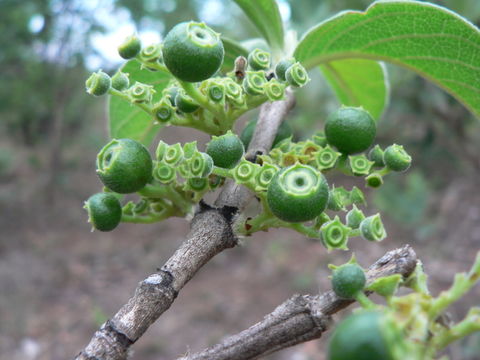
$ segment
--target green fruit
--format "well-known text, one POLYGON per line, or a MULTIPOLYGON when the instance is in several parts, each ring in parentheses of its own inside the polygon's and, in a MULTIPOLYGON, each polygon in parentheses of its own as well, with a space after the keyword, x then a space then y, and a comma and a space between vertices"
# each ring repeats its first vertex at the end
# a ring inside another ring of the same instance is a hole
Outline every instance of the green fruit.
POLYGON ((111 84, 111 80, 110 76, 103 71, 99 70, 98 72, 94 73, 87 79, 85 83, 86 87, 86 91, 91 95, 98 96, 104 95, 110 90, 111 84))
POLYGON ((412 159, 410 155, 404 150, 403 146, 394 144, 385 149, 383 157, 384 161, 388 169, 395 171, 400 172, 406 171, 410 167, 412 159))
POLYGON ((238 136, 230 131, 229 130, 226 134, 218 137, 217 136, 213 136, 211 141, 207 145, 206 152, 213 160, 215 166, 223 168, 231 168, 235 167, 240 160, 244 154, 244 148, 243 144, 238 136))
POLYGON ((287 58, 280 60, 277 64, 275 68, 275 73, 277 78, 282 81, 286 81, 286 77, 285 76, 287 69, 295 63, 295 59, 293 58, 287 58))
POLYGON ((267 189, 267 199, 269 207, 273 214, 282 220, 289 222, 302 222, 314 219, 316 217, 326 209, 329 193, 327 182, 322 174, 310 166, 297 164, 283 169, 275 174, 267 189))
POLYGON ((132 35, 128 37, 124 40, 124 41, 118 48, 118 52, 121 57, 125 59, 131 59, 135 57, 141 50, 141 43, 139 39, 136 35, 132 35))
POLYGON ((94 228, 100 231, 110 231, 117 227, 121 220, 122 214, 122 210, 121 205, 116 196, 110 193, 98 193, 91 196, 85 203, 84 208, 88 211, 89 220, 94 228))
POLYGON ((191 113, 195 111, 199 108, 199 105, 189 96, 182 90, 180 88, 180 91, 179 89, 175 98, 175 103, 178 110, 183 112, 186 113, 191 113))
POLYGON ((130 84, 129 79, 129 74, 124 73, 120 71, 118 71, 111 79, 111 87, 119 91, 122 91, 128 88, 130 84))
POLYGON ((352 154, 364 151, 370 147, 375 139, 376 131, 376 125, 374 120, 368 112, 361 108, 349 107, 342 107, 328 117, 325 126, 325 133, 328 143, 336 147, 341 153, 352 154))
POLYGON ((97 172, 101 180, 106 187, 118 193, 130 193, 135 192, 143 188, 152 179, 152 159, 147 149, 137 141, 129 139, 114 139, 105 146, 99 153, 96 160, 97 172))
POLYGON ((176 77, 181 80, 189 82, 199 82, 208 79, 218 71, 223 62, 224 50, 222 42, 219 34, 215 32, 203 23, 189 22, 185 22, 177 25, 166 35, 163 45, 163 56, 164 62, 170 72, 176 77))
POLYGON ((354 313, 339 323, 330 339, 328 350, 328 360, 394 360, 392 349, 392 345, 387 340, 386 332, 391 331, 394 324, 390 324, 382 313, 373 311, 354 313))
POLYGON ((366 281, 366 277, 363 269, 359 265, 355 264, 346 264, 339 267, 333 272, 332 283, 332 288, 336 295, 342 298, 350 299, 354 298, 356 294, 364 289, 366 281))
MULTIPOLYGON (((251 140, 257 124, 257 120, 256 119, 247 123, 240 136, 240 138, 245 148, 247 148, 251 140)), ((272 145, 272 148, 276 146, 280 142, 288 137, 292 136, 293 132, 290 126, 286 122, 282 122, 278 130, 272 145)))

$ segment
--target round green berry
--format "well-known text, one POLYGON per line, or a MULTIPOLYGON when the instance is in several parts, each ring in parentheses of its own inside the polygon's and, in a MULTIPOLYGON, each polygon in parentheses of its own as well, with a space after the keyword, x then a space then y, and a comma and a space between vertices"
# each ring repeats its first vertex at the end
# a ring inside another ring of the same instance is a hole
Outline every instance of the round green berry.
POLYGON ((122 91, 128 88, 130 84, 129 79, 129 74, 118 71, 111 79, 111 87, 119 91, 122 91))
POLYGON ((275 73, 277 78, 282 81, 286 81, 286 77, 285 76, 287 69, 295 63, 295 59, 293 58, 284 58, 278 62, 275 68, 275 73))
POLYGON ((101 180, 106 187, 118 193, 130 193, 135 192, 143 188, 152 179, 152 159, 147 149, 137 141, 129 139, 114 139, 105 146, 99 153, 96 160, 97 172, 101 180))
POLYGON ((85 203, 84 208, 87 210, 90 222, 94 228, 100 231, 110 231, 117 227, 121 220, 122 214, 122 210, 121 205, 116 196, 110 193, 98 193, 91 196, 85 203))
POLYGON ((374 120, 368 112, 361 108, 349 107, 342 107, 328 117, 325 126, 325 133, 328 143, 336 147, 341 153, 352 154, 364 151, 370 147, 375 139, 376 131, 376 125, 374 120))
POLYGON ((332 288, 336 295, 342 298, 350 299, 354 298, 356 294, 364 289, 366 281, 366 277, 363 269, 359 265, 351 263, 353 264, 346 264, 339 267, 333 272, 332 283, 332 288))
POLYGON ((191 113, 195 111, 199 108, 199 105, 188 95, 181 89, 179 89, 175 98, 175 104, 179 111, 181 111, 185 113, 191 113))
MULTIPOLYGON (((397 344, 389 343, 386 332, 393 332, 394 325, 388 320, 384 314, 376 311, 370 311, 366 312, 354 313, 339 323, 330 339, 328 350, 328 360, 394 360, 393 347, 397 344)), ((398 335, 394 337, 399 343, 403 340, 398 335)))
POLYGON ((213 160, 215 166, 223 168, 231 168, 235 167, 240 160, 244 154, 244 147, 242 142, 238 136, 230 131, 229 131, 224 135, 217 137, 213 136, 211 141, 207 145, 206 152, 213 160))
POLYGON ((104 95, 110 90, 111 86, 111 80, 110 76, 103 71, 99 70, 98 72, 92 74, 85 82, 86 88, 86 92, 94 96, 99 96, 104 95))
MULTIPOLYGON (((240 136, 240 138, 246 149, 247 148, 251 140, 257 124, 257 118, 247 123, 240 136)), ((292 136, 293 132, 291 128, 287 122, 282 122, 278 130, 272 145, 272 149, 274 147, 283 140, 292 136)))
POLYGON ((169 71, 176 77, 181 80, 189 82, 199 82, 209 78, 218 71, 223 62, 224 52, 224 48, 219 34, 215 32, 203 23, 189 22, 185 22, 177 25, 166 35, 163 45, 163 56, 164 62, 169 71))
POLYGON ((130 35, 132 36, 127 37, 123 42, 118 48, 118 52, 121 57, 125 59, 131 59, 138 55, 141 50, 141 42, 139 38, 135 35, 130 35))
POLYGON ((394 144, 385 149, 383 157, 384 161, 388 169, 398 172, 402 172, 405 171, 410 167, 412 159, 410 155, 404 150, 403 146, 394 144))
POLYGON ((312 167, 307 165, 297 164, 283 169, 276 173, 269 185, 267 191, 267 200, 269 207, 273 214, 282 220, 289 222, 302 222, 314 219, 316 217, 326 209, 329 195, 329 191, 327 183, 323 175, 312 167))

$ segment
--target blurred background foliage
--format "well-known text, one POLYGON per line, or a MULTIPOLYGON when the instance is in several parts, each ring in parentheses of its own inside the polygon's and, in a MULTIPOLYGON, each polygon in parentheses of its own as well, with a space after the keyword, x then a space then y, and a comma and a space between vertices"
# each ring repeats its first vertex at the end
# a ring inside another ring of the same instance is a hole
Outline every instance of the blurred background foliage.
MULTIPOLYGON (((254 39, 259 34, 234 2, 223 0, 0 0, 0 205, 3 234, 0 244, 0 256, 4 256, 13 248, 32 247, 42 254, 42 244, 33 245, 26 234, 37 227, 45 232, 57 226, 61 230, 77 228, 82 235, 88 228, 83 224, 85 217, 81 209, 81 201, 101 188, 94 175, 94 156, 107 139, 106 128, 105 99, 93 99, 84 92, 84 82, 90 72, 100 68, 112 74, 121 61, 114 51, 116 44, 135 29, 147 41, 156 41, 178 22, 193 19, 203 20, 228 37, 239 40, 254 39)), ((449 232, 448 222, 457 220, 448 212, 474 197, 480 173, 480 123, 461 104, 441 90, 405 69, 387 65, 391 84, 391 99, 378 128, 378 142, 385 146, 394 142, 402 143, 415 159, 411 171, 405 175, 388 177, 385 185, 370 198, 376 207, 385 213, 397 237, 410 237, 421 242, 438 237, 459 236, 449 232)), ((314 129, 321 128, 325 117, 339 104, 318 70, 312 74, 313 82, 298 94, 298 105, 290 120, 299 138, 305 137, 314 129)), ((313 25, 344 9, 364 10, 372 1, 366 0, 279 0, 281 12, 286 24, 300 35, 313 25)), ((433 0, 432 2, 449 8, 480 25, 480 2, 475 0, 433 0)), ((301 273, 291 279, 295 290, 307 288, 313 282, 311 273, 301 273)), ((267 252, 284 261, 288 252, 281 243, 267 247, 267 252)), ((92 312, 95 320, 104 318, 101 306, 94 304, 92 312)), ((0 325, 0 333, 15 334, 18 321, 15 326, 0 325)), ((182 140, 183 134, 167 129, 166 134, 175 141, 182 140)), ((461 221, 474 210, 455 211, 461 221)), ((478 240, 478 228, 475 233, 468 233, 469 239, 478 240)), ((20 326, 18 334, 25 330, 20 326)))

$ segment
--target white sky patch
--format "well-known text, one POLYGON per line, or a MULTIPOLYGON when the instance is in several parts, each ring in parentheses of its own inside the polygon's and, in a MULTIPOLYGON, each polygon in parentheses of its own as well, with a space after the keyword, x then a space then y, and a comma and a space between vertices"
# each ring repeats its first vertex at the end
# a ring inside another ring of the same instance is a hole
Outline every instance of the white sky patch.
POLYGON ((29 29, 32 33, 36 33, 40 32, 43 28, 45 23, 45 20, 43 16, 39 14, 35 14, 37 15, 33 15, 30 20, 28 25, 29 29))
POLYGON ((208 24, 213 25, 223 25, 228 18, 225 13, 225 7, 223 3, 219 0, 208 0, 198 2, 201 4, 198 10, 199 12, 200 19, 208 24))
POLYGON ((276 3, 278 3, 280 14, 282 18, 283 22, 288 22, 290 19, 291 15, 291 11, 290 4, 285 0, 280 0, 276 3))

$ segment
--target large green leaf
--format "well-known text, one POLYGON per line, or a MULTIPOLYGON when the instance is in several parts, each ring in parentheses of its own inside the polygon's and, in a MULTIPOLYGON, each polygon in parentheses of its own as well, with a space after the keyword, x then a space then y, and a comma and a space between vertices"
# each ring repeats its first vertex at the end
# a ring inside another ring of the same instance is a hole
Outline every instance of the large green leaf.
POLYGON ((284 31, 281 16, 277 4, 275 0, 234 0, 242 9, 257 28, 261 34, 267 41, 273 49, 283 49, 284 41, 284 31))
POLYGON ((439 85, 463 103, 476 115, 480 116, 480 30, 458 15, 444 8, 432 4, 414 1, 384 1, 374 3, 364 12, 350 11, 344 12, 320 24, 308 32, 299 43, 295 51, 295 57, 308 68, 346 58, 359 58, 388 61, 409 68, 439 85))
POLYGON ((375 119, 379 119, 388 102, 389 92, 386 69, 382 64, 374 61, 362 59, 347 59, 334 61, 321 65, 320 68, 332 87, 340 101, 343 105, 354 106, 363 106, 375 119))
MULTIPOLYGON (((152 117, 138 107, 116 96, 110 96, 109 107, 109 132, 111 138, 130 138, 138 141, 147 146, 150 144, 163 125, 153 123, 152 117)), ((161 71, 154 72, 140 68, 140 64, 133 60, 125 64, 122 69, 123 72, 130 74, 130 79, 131 85, 136 81, 148 84, 153 85, 156 92, 154 96, 154 101, 157 101, 161 96, 161 92, 167 85, 171 78, 171 75, 161 71)))
POLYGON ((233 70, 234 66, 234 61, 238 56, 242 56, 247 57, 249 52, 239 43, 234 40, 228 38, 222 37, 222 41, 224 46, 225 52, 224 61, 221 69, 225 72, 233 70))

